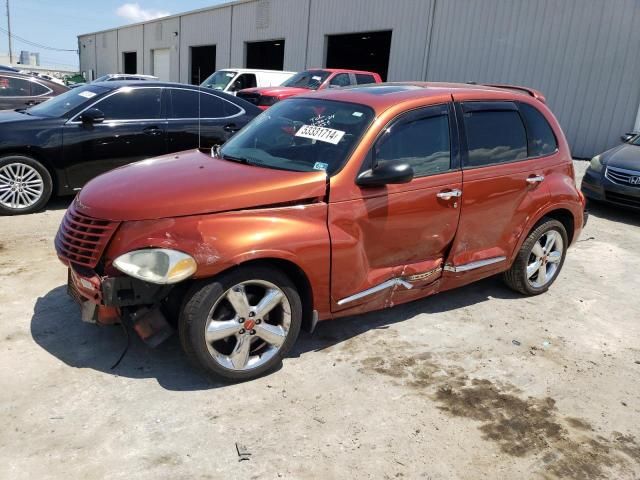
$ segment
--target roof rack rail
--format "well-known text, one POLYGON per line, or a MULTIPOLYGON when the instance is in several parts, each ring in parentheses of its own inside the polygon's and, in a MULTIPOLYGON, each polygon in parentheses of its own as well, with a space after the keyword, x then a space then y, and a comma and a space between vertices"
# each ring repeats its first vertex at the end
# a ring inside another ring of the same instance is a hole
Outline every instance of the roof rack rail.
POLYGON ((517 86, 505 84, 485 84, 486 86, 498 88, 514 90, 522 92, 527 94, 542 102, 542 103, 546 103, 546 99, 544 95, 540 91, 527 87, 517 86))

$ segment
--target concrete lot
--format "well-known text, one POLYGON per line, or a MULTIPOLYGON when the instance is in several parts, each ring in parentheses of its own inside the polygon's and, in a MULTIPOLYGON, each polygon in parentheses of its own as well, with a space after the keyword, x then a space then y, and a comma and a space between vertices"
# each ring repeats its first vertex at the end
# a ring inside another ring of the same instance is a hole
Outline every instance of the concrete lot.
MULTIPOLYGON (((81 323, 76 305, 65 295, 66 271, 56 258, 51 244, 67 202, 56 201, 46 213, 0 220, 0 477, 9 479, 58 478, 240 479, 245 478, 402 478, 445 479, 511 478, 639 479, 640 475, 640 214, 596 205, 581 240, 569 253, 562 274, 549 293, 529 299, 512 293, 496 278, 387 311, 321 324, 313 336, 303 334, 281 370, 255 381, 231 386, 209 383, 189 366, 175 337, 154 351, 135 339, 119 368, 110 369, 126 344, 121 328, 103 328, 81 323), (240 462, 235 443, 247 456, 240 462)), ((587 162, 576 162, 577 171, 583 172, 587 162)))

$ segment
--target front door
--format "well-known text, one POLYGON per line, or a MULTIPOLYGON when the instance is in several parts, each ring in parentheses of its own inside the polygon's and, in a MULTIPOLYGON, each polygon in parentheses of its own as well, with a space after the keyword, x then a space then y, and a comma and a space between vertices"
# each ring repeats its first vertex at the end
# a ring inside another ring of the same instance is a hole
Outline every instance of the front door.
POLYGON ((462 176, 459 166, 457 133, 451 107, 445 104, 418 109, 403 115, 392 122, 376 141, 366 163, 377 164, 392 160, 407 162, 414 168, 414 178, 410 183, 380 187, 361 187, 361 198, 329 204, 329 228, 332 245, 332 308, 334 312, 353 312, 376 309, 424 296, 440 277, 444 260, 448 253, 456 232, 460 210, 459 199, 462 189, 462 176))
POLYGON ((528 106, 517 102, 484 102, 467 101, 457 105, 462 140, 464 188, 464 193, 461 199, 461 215, 458 233, 446 266, 447 288, 458 286, 506 269, 510 258, 529 218, 548 202, 549 194, 544 181, 544 175, 548 166, 557 163, 557 150, 553 133, 548 134, 541 151, 541 140, 528 139, 541 127, 526 119, 530 114, 528 106))
POLYGON ((83 124, 77 115, 65 124, 63 132, 63 155, 67 168, 67 176, 72 188, 79 188, 92 178, 111 169, 133 162, 161 155, 167 153, 166 138, 166 121, 162 105, 162 89, 157 87, 134 88, 124 87, 93 105, 104 114, 104 122, 95 124, 83 124))

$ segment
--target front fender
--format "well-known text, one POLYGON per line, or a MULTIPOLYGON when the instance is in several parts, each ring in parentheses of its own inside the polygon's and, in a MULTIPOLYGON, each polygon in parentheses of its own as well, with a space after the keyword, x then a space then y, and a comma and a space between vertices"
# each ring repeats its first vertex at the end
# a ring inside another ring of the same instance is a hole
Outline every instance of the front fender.
POLYGON ((306 275, 311 286, 315 309, 321 314, 329 311, 330 261, 330 242, 327 227, 327 206, 324 202, 293 206, 248 210, 214 214, 151 220, 123 222, 106 250, 105 269, 107 274, 117 274, 112 265, 113 260, 122 254, 132 250, 154 247, 175 249, 189 254, 195 258, 198 268, 193 278, 201 279, 212 277, 232 267, 252 260, 269 259, 285 260, 298 266, 306 275))

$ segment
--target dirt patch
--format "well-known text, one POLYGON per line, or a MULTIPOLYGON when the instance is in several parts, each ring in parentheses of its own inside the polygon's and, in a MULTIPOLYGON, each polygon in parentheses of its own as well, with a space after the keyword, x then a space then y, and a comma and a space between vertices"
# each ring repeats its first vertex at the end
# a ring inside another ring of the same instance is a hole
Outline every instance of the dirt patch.
POLYGON ((429 354, 422 353, 414 357, 384 358, 379 356, 366 358, 362 362, 361 372, 380 374, 396 379, 401 379, 417 393, 436 402, 440 410, 452 416, 472 419, 482 423, 479 427, 484 439, 497 443, 501 451, 511 456, 518 457, 541 454, 545 465, 542 473, 546 476, 585 480, 608 478, 608 469, 629 470, 631 460, 640 464, 640 448, 634 436, 613 432, 610 438, 588 434, 594 430, 589 423, 576 417, 563 417, 558 414, 555 400, 549 397, 540 398, 528 397, 522 399, 517 388, 508 384, 499 385, 487 379, 470 379, 460 368, 440 366, 429 354))

